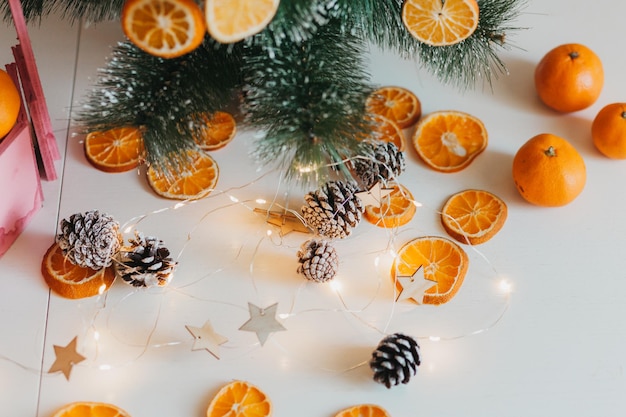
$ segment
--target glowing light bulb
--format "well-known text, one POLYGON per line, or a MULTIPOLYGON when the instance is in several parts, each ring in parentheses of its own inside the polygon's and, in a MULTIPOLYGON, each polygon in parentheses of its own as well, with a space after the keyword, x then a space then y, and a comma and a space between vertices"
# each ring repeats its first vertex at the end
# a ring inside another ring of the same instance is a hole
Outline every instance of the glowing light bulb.
POLYGON ((99 365, 98 369, 103 371, 107 371, 112 369, 112 366, 108 364, 103 364, 99 365))
POLYGON ((238 201, 240 200, 235 197, 231 195, 229 197, 232 202, 236 203, 240 202, 238 201))
POLYGON ((100 334, 96 329, 93 334, 94 340, 97 341, 100 339, 100 334))
POLYGON ((106 284, 102 284, 99 288, 98 293, 100 295, 104 294, 104 292, 105 292, 107 288, 106 284))
POLYGON ((433 342, 439 342, 441 339, 441 337, 437 336, 429 336, 429 340, 433 342))
POLYGON ((423 206, 422 203, 419 202, 415 200, 412 200, 412 203, 417 207, 421 207, 423 206))
POLYGON ((273 231, 268 229, 266 232, 266 233, 268 237, 272 235, 273 232, 271 232, 273 231))
POLYGON ((175 203, 174 209, 178 209, 185 206, 185 203, 181 202, 180 202, 176 204, 175 203))
POLYGON ((124 228, 124 233, 130 233, 131 229, 132 231, 132 226, 128 226, 125 230, 124 228))
POLYGON ((329 283, 331 289, 337 292, 341 290, 341 283, 335 280, 334 280, 329 283))
POLYGON ((268 202, 265 199, 259 198, 255 200, 257 204, 265 204, 268 202))
POLYGON ((512 284, 508 281, 506 279, 502 279, 499 283, 498 286, 501 292, 505 294, 510 294, 512 291, 512 284))
POLYGON ((380 256, 376 256, 376 258, 374 260, 374 264, 377 268, 380 264, 380 256))
POLYGON ((288 313, 282 313, 278 314, 278 317, 282 319, 286 319, 289 318, 290 314, 288 313))

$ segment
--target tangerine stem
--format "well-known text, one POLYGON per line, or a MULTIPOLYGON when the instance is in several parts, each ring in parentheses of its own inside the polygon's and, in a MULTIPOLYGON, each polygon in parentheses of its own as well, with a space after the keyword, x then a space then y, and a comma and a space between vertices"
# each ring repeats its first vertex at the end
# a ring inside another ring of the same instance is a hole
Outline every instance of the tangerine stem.
POLYGON ((553 146, 549 146, 544 152, 545 155, 549 157, 554 157, 557 155, 556 150, 553 146))
POLYGON ((579 53, 577 51, 573 51, 569 53, 569 57, 573 60, 578 58, 579 57, 579 53))

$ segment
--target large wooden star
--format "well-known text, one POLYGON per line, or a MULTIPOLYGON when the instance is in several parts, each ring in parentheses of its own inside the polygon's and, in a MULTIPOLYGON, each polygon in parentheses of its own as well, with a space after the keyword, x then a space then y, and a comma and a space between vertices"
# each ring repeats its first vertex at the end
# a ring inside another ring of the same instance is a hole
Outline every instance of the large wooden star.
POLYGON ((261 308, 249 302, 248 304, 250 319, 243 324, 238 330, 255 332, 262 346, 272 332, 283 331, 287 329, 275 319, 278 303, 277 303, 265 308, 261 308))
POLYGON ((400 301, 404 300, 413 299, 416 303, 421 304, 423 303, 424 294, 427 290, 436 285, 435 281, 428 280, 424 277, 423 268, 420 266, 413 274, 412 276, 398 276, 397 279, 403 289, 398 293, 396 301, 400 301))
POLYGON ((219 360, 219 346, 227 342, 227 338, 215 332, 209 320, 208 319, 202 327, 197 327, 186 325, 187 330, 194 336, 194 343, 192 347, 193 351, 205 349, 219 360))
POLYGON ((86 359, 85 357, 77 353, 76 349, 77 341, 77 336, 75 336, 69 344, 64 347, 53 345, 56 358, 49 370, 48 373, 62 372, 68 381, 69 380, 72 367, 86 359))
POLYGON ((284 236, 293 231, 309 234, 313 232, 296 216, 288 212, 269 211, 264 209, 254 208, 254 212, 265 215, 267 223, 271 224, 280 228, 280 236, 284 236))

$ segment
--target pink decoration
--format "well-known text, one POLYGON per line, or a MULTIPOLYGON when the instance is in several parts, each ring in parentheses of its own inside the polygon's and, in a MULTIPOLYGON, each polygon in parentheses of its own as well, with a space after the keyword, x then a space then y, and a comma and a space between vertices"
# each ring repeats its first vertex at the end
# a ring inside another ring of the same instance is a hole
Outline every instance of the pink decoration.
MULTIPOLYGON (((42 207, 43 197, 37 163, 32 143, 30 128, 24 106, 22 106, 16 124, 6 137, 0 141, 0 190, 2 190, 2 198, 0 198, 0 257, 4 254, 23 230, 30 219, 42 207)), ((16 81, 17 75, 16 64, 11 64, 6 67, 9 75, 16 81)))
POLYGON ((33 52, 20 0, 9 0, 9 3, 17 33, 19 44, 12 48, 17 65, 21 81, 21 85, 33 124, 36 142, 36 147, 40 154, 42 162, 43 177, 48 180, 55 180, 57 176, 54 164, 54 159, 59 159, 60 155, 52 128, 51 122, 33 52))

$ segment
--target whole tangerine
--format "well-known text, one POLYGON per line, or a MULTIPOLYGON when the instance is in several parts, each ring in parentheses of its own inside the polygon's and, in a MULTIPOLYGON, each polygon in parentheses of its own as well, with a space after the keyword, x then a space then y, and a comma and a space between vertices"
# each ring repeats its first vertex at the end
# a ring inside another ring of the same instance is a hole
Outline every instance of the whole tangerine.
POLYGON ((546 132, 533 137, 518 149, 514 157, 512 171, 514 182, 521 196, 530 203, 541 206, 553 207, 566 205, 573 201, 583 190, 586 182, 586 167, 583 159, 574 146, 561 137, 546 132))
POLYGON ((560 112, 571 112, 581 110, 592 105, 599 98, 604 82, 604 74, 601 60, 592 50, 581 44, 572 43, 558 46, 548 52, 540 61, 536 67, 534 77, 535 87, 541 101, 549 107, 560 112))
POLYGON ((21 96, 15 84, 9 74, 3 70, 0 69, 0 139, 4 138, 11 130, 16 123, 21 105, 21 96))
POLYGON ((601 153, 610 158, 617 159, 626 159, 626 103, 613 103, 607 105, 600 110, 592 122, 591 130, 593 142, 596 147, 601 153))

